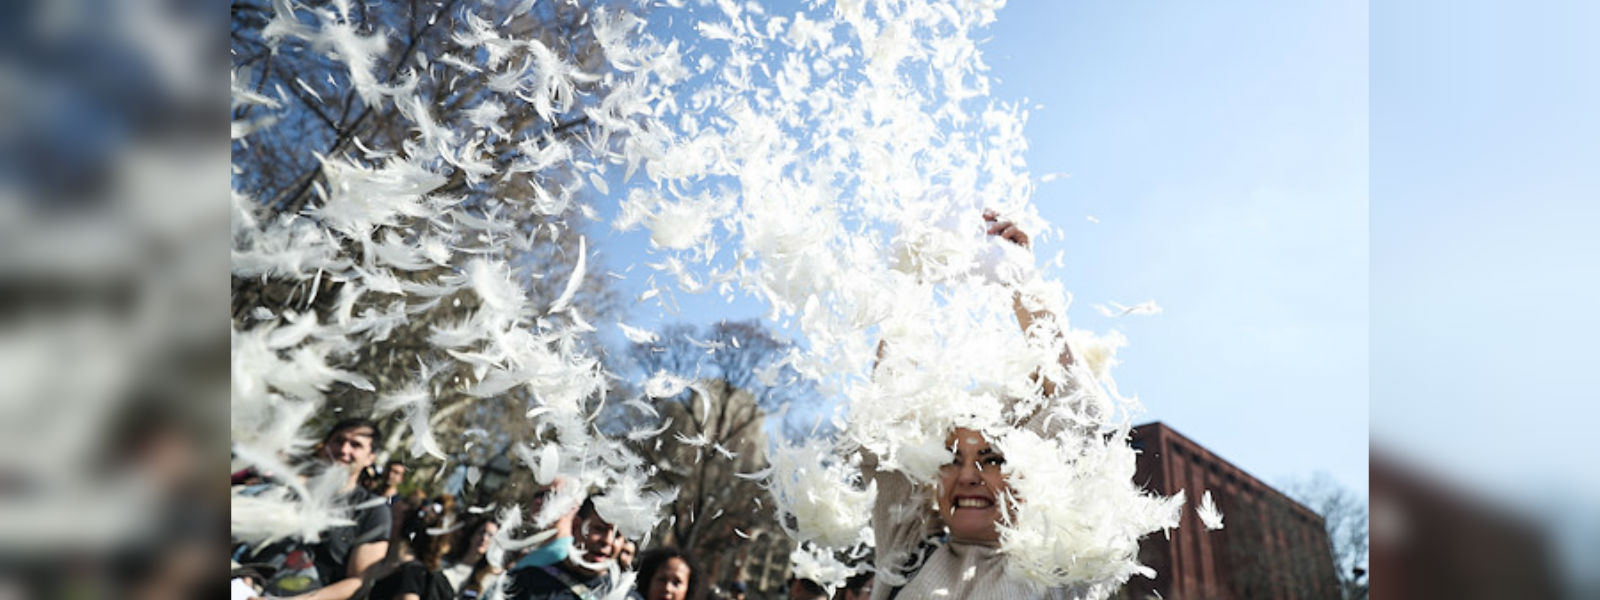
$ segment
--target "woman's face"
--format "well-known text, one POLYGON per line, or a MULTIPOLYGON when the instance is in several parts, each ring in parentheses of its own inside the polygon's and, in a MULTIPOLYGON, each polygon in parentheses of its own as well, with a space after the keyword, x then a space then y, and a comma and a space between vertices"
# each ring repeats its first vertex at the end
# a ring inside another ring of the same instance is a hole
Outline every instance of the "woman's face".
POLYGON ((486 554, 490 547, 493 538, 498 530, 498 524, 492 521, 488 521, 482 526, 474 536, 471 542, 471 547, 479 554, 486 554))
POLYGON ((667 559, 651 578, 647 600, 685 600, 687 593, 691 575, 690 569, 687 563, 681 559, 675 557, 667 559))
POLYGON ((1001 516, 1000 497, 1010 491, 1001 469, 1006 460, 977 431, 957 427, 947 440, 947 445, 953 449, 954 456, 951 462, 941 467, 937 501, 940 514, 953 537, 961 540, 989 542, 998 541, 999 535, 995 526, 1001 516))

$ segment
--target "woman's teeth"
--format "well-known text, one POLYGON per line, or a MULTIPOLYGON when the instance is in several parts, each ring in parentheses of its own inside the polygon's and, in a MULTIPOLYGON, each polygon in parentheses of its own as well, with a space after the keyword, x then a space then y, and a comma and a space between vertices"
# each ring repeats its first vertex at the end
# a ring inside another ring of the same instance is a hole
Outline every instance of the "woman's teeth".
POLYGON ((979 498, 960 498, 956 500, 956 508, 988 508, 993 506, 993 501, 979 498))

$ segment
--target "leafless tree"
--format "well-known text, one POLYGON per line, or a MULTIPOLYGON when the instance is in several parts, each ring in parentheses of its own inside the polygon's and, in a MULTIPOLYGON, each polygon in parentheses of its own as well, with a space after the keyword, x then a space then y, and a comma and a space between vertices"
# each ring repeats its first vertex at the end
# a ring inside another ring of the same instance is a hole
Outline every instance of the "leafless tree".
POLYGON ((1283 487, 1283 491, 1323 517, 1334 558, 1342 597, 1346 600, 1366 599, 1368 584, 1365 576, 1368 566, 1368 509, 1367 502, 1336 481, 1327 473, 1319 472, 1309 478, 1291 481, 1283 487))
MULTIPOLYGON (((463 236, 456 240, 451 263, 394 272, 405 283, 431 283, 460 269, 455 258, 487 250, 516 267, 514 275, 539 312, 561 294, 577 264, 584 218, 572 194, 597 172, 573 168, 596 163, 558 159, 530 166, 528 154, 556 146, 603 156, 607 141, 590 139, 595 131, 586 112, 607 96, 609 78, 579 77, 571 90, 544 109, 494 90, 493 68, 482 68, 486 46, 466 47, 462 41, 488 25, 512 38, 534 41, 582 73, 597 74, 605 69, 603 54, 587 19, 605 0, 524 3, 412 0, 403 2, 351 2, 348 18, 358 35, 380 35, 389 41, 371 71, 381 86, 414 86, 411 92, 437 125, 477 139, 473 168, 440 164, 448 180, 430 195, 457 199, 469 214, 505 221, 504 235, 516 241, 489 244, 463 236), (505 112, 485 125, 471 113, 491 103, 505 112)), ((237 123, 270 111, 274 124, 233 141, 234 189, 256 202, 256 218, 264 223, 282 216, 306 217, 318 205, 328 182, 322 159, 333 156, 369 167, 412 155, 420 138, 415 119, 395 101, 368 102, 361 96, 346 65, 298 40, 272 40, 263 32, 287 5, 306 21, 308 12, 339 10, 342 3, 324 0, 235 0, 229 9, 235 86, 276 102, 236 105, 232 117, 237 123)), ((527 439, 531 425, 520 417, 531 400, 515 389, 500 397, 481 399, 464 394, 475 374, 427 340, 434 327, 461 319, 479 307, 476 295, 461 290, 424 304, 398 294, 366 292, 357 299, 351 313, 392 310, 397 302, 405 303, 406 321, 354 351, 343 368, 360 374, 384 391, 426 375, 422 383, 434 397, 430 420, 443 447, 459 451, 450 461, 488 460, 516 440, 527 439)), ((253 319, 289 311, 314 314, 325 321, 342 298, 350 275, 329 273, 304 278, 233 277, 232 316, 237 330, 253 319)), ((621 304, 601 269, 587 269, 572 303, 578 310, 546 318, 602 321, 616 314, 621 304)), ((326 419, 371 411, 373 394, 341 386, 328 394, 326 419)), ((402 220, 382 232, 401 244, 415 245, 421 232, 439 224, 402 220)), ((532 61, 530 45, 506 45, 506 54, 486 60, 503 65, 532 61)), ((355 240, 345 239, 342 246, 356 261, 362 259, 355 240)), ((406 428, 395 426, 386 447, 396 449, 406 428)), ((592 336, 574 342, 593 346, 592 336)))
POLYGON ((745 476, 767 468, 766 452, 770 433, 782 434, 782 425, 770 425, 785 408, 816 405, 818 394, 783 363, 789 347, 756 322, 720 322, 702 330, 684 325, 667 326, 652 343, 635 344, 630 353, 637 376, 647 379, 664 373, 690 382, 681 393, 655 399, 642 392, 638 395, 654 413, 635 406, 619 406, 612 427, 638 431, 666 428, 664 434, 640 444, 639 454, 659 469, 658 478, 680 490, 669 518, 659 526, 653 538, 691 550, 703 558, 712 577, 729 576, 741 569, 738 548, 753 547, 750 539, 781 531, 757 479, 745 476))

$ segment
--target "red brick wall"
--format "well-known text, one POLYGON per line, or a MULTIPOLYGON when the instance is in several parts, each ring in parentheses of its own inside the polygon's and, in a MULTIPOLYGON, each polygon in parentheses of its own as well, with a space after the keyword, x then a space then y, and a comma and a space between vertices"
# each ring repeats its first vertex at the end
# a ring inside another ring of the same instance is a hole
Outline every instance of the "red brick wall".
POLYGON ((1154 492, 1167 496, 1184 490, 1187 502, 1178 527, 1167 537, 1157 533, 1141 541, 1141 559, 1158 572, 1154 580, 1135 578, 1124 591, 1123 597, 1142 599, 1154 594, 1169 600, 1333 600, 1339 596, 1332 555, 1321 517, 1161 423, 1150 423, 1134 429, 1132 443, 1142 451, 1136 461, 1135 482, 1154 492), (1224 530, 1206 531, 1194 512, 1207 489, 1224 516, 1224 530))

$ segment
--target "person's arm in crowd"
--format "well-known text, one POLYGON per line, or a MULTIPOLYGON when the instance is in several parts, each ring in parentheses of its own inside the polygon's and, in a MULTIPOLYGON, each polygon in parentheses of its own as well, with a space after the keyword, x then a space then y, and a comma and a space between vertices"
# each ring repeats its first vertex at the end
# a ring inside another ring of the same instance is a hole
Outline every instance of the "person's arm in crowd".
MULTIPOLYGON (((985 221, 989 223, 988 234, 997 236, 1025 248, 1031 249, 1030 240, 1027 234, 1010 221, 1000 220, 997 214, 987 210, 984 214, 985 221)), ((1016 291, 1013 295, 1013 309, 1021 328, 1025 333, 1036 320, 1054 317, 1048 310, 1030 311, 1025 305, 1021 291, 1016 291)), ((1069 345, 1063 341, 1062 350, 1059 361, 1063 367, 1070 368, 1075 360, 1069 345)), ((1055 395, 1058 385, 1047 377, 1040 382, 1044 392, 1048 396, 1055 395)), ((1036 372, 1034 376, 1037 380, 1040 376, 1036 372)), ((1062 334, 1067 333, 1063 329, 1062 334)))
MULTIPOLYGON (((1014 310, 1021 328, 1025 333, 1036 319, 1053 318, 1052 314, 1047 310, 1030 311, 1025 307, 1021 292, 1015 292, 1013 296, 1014 310)), ((1064 367, 1069 369, 1073 366, 1075 359, 1069 344, 1063 339, 1062 344, 1062 352, 1058 359, 1059 363, 1064 367)), ((1040 383, 1046 396, 1055 396, 1057 389, 1057 383, 1045 376, 1040 383)), ((1036 373, 1033 376, 1037 382, 1040 378, 1040 374, 1036 373)), ((1063 329, 1062 334, 1067 333, 1063 329)))

